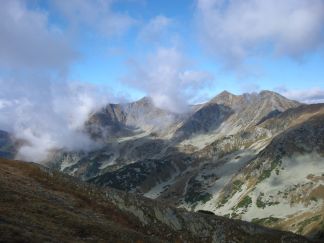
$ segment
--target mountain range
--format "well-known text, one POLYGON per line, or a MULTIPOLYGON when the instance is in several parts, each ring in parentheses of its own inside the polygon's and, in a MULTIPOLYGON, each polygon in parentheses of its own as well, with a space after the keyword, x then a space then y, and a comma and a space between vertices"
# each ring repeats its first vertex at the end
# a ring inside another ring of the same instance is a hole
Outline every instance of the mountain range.
MULTIPOLYGON (((274 92, 266 91, 256 93, 237 95, 224 91, 207 102, 190 106, 182 113, 175 113, 157 107, 151 98, 145 97, 135 102, 122 104, 108 104, 90 115, 84 129, 100 147, 89 152, 56 150, 51 153, 47 160, 42 162, 52 171, 59 171, 115 193, 114 188, 131 194, 116 193, 126 197, 139 198, 152 204, 158 203, 170 205, 173 210, 182 210, 208 212, 233 220, 243 220, 276 229, 294 232, 315 239, 324 239, 324 104, 303 104, 286 98, 274 92)), ((17 142, 7 132, 0 132, 0 156, 8 158, 14 157, 17 142)))

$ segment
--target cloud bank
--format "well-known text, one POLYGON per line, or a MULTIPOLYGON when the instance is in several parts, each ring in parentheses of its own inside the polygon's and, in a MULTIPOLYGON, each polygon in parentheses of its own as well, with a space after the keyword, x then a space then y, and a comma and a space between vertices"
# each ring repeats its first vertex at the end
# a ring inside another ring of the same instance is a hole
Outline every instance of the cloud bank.
POLYGON ((29 161, 35 161, 39 162, 45 160, 49 152, 54 149, 63 149, 68 151, 79 150, 83 150, 88 151, 98 146, 83 130, 83 125, 87 121, 89 114, 108 101, 105 95, 98 96, 100 93, 97 88, 86 84, 57 81, 52 81, 37 79, 20 80, 16 78, 12 79, 0 80, 0 125, 1 129, 5 130, 15 135, 16 138, 24 141, 18 152, 17 158, 29 161))
POLYGON ((196 16, 197 26, 203 42, 207 47, 208 51, 225 63, 230 66, 242 64, 247 58, 252 56, 269 53, 296 58, 299 58, 323 45, 324 37, 324 0, 318 0, 242 0, 197 0, 196 9, 196 16))
POLYGON ((190 62, 178 49, 173 47, 170 48, 158 47, 155 52, 150 54, 143 60, 133 60, 129 62, 129 66, 130 72, 124 80, 124 82, 147 93, 153 100, 155 105, 160 108, 169 110, 176 113, 185 112, 188 108, 188 100, 196 96, 199 89, 206 86, 213 78, 208 72, 194 70, 190 62))
POLYGON ((5 0, 1 2, 0 14, 1 18, 0 25, 0 68, 13 69, 54 69, 64 71, 69 64, 77 58, 77 53, 70 45, 69 41, 61 30, 55 26, 51 26, 48 21, 48 17, 46 12, 39 11, 28 9, 24 1, 5 0))
MULTIPOLYGON (((49 152, 55 149, 74 150, 89 150, 98 145, 83 131, 83 126, 90 113, 107 103, 109 94, 101 91, 100 88, 85 83, 68 81, 67 76, 70 67, 78 57, 78 53, 72 43, 73 39, 70 34, 69 29, 62 29, 52 24, 49 20, 49 13, 43 10, 29 6, 26 1, 12 0, 5 0, 1 2, 0 14, 1 18, 0 27, 0 129, 8 131, 23 142, 17 154, 18 159, 41 162, 46 158, 49 152)), ((95 17, 95 13, 104 2, 98 1, 94 4, 90 1, 80 1, 75 1, 74 13, 81 17, 90 24, 94 23, 100 15, 95 17)), ((124 17, 114 13, 109 7, 104 18, 100 19, 104 33, 111 34, 117 28, 121 30, 127 25, 124 17), (122 25, 115 25, 114 21, 122 25)), ((70 14, 72 1, 56 1, 55 3, 64 5, 66 13, 70 14)))
POLYGON ((307 104, 316 103, 324 103, 324 89, 318 88, 315 87, 315 88, 306 89, 302 90, 288 90, 285 88, 279 88, 277 89, 280 93, 288 98, 295 100, 297 100, 303 103, 309 103, 307 104))

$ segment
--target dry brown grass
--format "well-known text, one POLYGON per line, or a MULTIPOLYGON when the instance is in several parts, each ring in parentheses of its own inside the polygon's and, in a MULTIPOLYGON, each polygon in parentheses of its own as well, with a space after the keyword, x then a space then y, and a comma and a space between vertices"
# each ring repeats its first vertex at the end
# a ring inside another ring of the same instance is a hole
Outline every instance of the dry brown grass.
POLYGON ((129 241, 144 240, 147 242, 157 241, 152 237, 145 236, 138 225, 137 221, 119 211, 114 205, 105 200, 100 191, 94 190, 89 186, 71 183, 70 179, 65 177, 58 173, 53 173, 49 174, 39 167, 32 164, 24 163, 17 161, 0 160, 0 241, 9 242, 74 242, 91 241, 95 242, 106 241, 125 242, 129 241))
MULTIPOLYGON (((154 209, 161 209, 166 206, 158 202, 111 190, 102 190, 57 172, 50 172, 38 165, 16 161, 0 159, 0 242, 210 242, 215 230, 222 235, 217 238, 228 237, 234 242, 282 242, 282 238, 289 239, 283 242, 308 242, 303 238, 289 233, 264 229, 250 224, 215 216, 191 213, 169 208, 169 212, 173 211, 182 223, 183 227, 180 231, 173 228, 156 217, 154 209), (151 223, 145 226, 141 224, 139 218, 126 210, 122 211, 105 195, 110 192, 119 196, 133 207, 141 208, 147 217, 151 218, 151 223), (191 229, 191 224, 203 225, 205 230, 210 230, 207 236, 201 237, 200 232, 191 229)), ((165 215, 166 219, 171 216, 165 215)))

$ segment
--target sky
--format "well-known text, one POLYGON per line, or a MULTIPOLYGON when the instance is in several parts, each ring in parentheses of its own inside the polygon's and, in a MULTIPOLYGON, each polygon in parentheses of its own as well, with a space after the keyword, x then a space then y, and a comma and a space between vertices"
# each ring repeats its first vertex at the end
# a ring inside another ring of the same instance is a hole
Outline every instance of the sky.
MULTIPOLYGON (((89 113, 109 102, 120 102, 133 101, 145 96, 151 96, 156 106, 176 112, 184 112, 189 104, 204 102, 224 90, 237 94, 267 90, 278 92, 286 97, 308 103, 324 102, 324 0, 178 0, 174 1, 138 0, 2 0, 0 11, 0 129, 10 131, 31 142, 23 153, 25 158, 35 158, 35 152, 42 146, 44 152, 62 143, 67 150, 93 145, 83 133, 81 128, 89 113), (70 137, 77 137, 80 144, 70 137)), ((38 156, 42 159, 45 153, 38 156)))
POLYGON ((43 71, 61 75, 66 79, 72 81, 85 82, 105 87, 117 96, 122 96, 133 101, 145 95, 155 96, 157 103, 176 103, 174 94, 168 95, 172 90, 180 95, 182 104, 207 100, 223 90, 227 90, 236 94, 259 91, 265 89, 273 90, 288 96, 306 101, 312 100, 313 92, 324 98, 324 23, 324 0, 318 0, 246 0, 179 0, 175 1, 121 0, 3 0, 1 17, 8 20, 1 23, 0 70, 3 76, 8 73, 24 70, 35 72, 43 71), (171 73, 164 72, 160 69, 168 69, 171 73), (147 69, 153 62, 155 66, 147 69), (303 96, 294 96, 295 92, 303 96))
MULTIPOLYGON (((194 80, 187 82, 186 87, 192 85, 197 93, 185 95, 185 102, 205 101, 225 89, 234 93, 251 92, 266 89, 277 91, 296 99, 301 97, 291 94, 298 93, 303 93, 301 98, 305 101, 312 98, 310 93, 318 93, 323 97, 324 82, 323 29, 324 18, 323 1, 319 0, 310 1, 304 0, 272 1, 263 0, 233 1, 208 0, 192 1, 114 1, 111 5, 116 14, 122 14, 124 18, 133 19, 129 26, 116 35, 104 36, 96 31, 92 32, 96 26, 89 26, 92 33, 82 34, 77 41, 82 56, 71 68, 71 78, 108 85, 120 93, 127 93, 127 96, 136 99, 144 95, 150 95, 157 96, 148 83, 152 84, 159 89, 165 85, 178 92, 183 89, 181 82, 174 77, 166 77, 160 76, 157 69, 140 74, 133 70, 137 64, 144 67, 162 51, 168 52, 177 52, 188 64, 184 69, 205 75, 197 79, 200 84, 198 90, 194 80), (147 81, 142 75, 152 76, 147 81), (155 74, 162 78, 154 81, 155 74), (177 83, 172 86, 168 83, 177 83)), ((176 64, 175 75, 180 75, 183 71, 176 64)), ((159 60, 156 69, 166 64, 163 60, 159 60)), ((165 89, 159 96, 167 95, 171 90, 165 89)), ((173 96, 168 98, 175 101, 173 96)), ((164 57, 168 59, 173 57, 164 57)))

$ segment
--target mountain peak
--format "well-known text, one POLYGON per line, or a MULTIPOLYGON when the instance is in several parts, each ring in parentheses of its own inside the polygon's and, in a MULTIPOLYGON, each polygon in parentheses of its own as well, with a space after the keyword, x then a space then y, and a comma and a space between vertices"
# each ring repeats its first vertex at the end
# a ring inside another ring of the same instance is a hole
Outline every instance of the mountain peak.
POLYGON ((224 105, 229 106, 236 102, 236 101, 239 96, 237 96, 225 90, 224 90, 208 102, 211 103, 215 103, 224 105))
POLYGON ((259 92, 259 95, 262 96, 276 96, 283 97, 283 96, 273 91, 265 90, 263 90, 259 92))
POLYGON ((216 96, 217 97, 224 97, 235 96, 235 95, 231 93, 226 90, 223 91, 216 96))
POLYGON ((293 100, 287 98, 280 94, 276 92, 267 90, 263 90, 259 93, 259 97, 261 97, 261 99, 279 100, 280 100, 282 104, 283 102, 290 103, 295 105, 299 105, 302 104, 297 101, 293 100))
POLYGON ((145 96, 140 99, 132 103, 135 104, 143 106, 151 106, 153 105, 153 101, 151 97, 147 96, 145 96))
POLYGON ((142 103, 147 102, 152 102, 152 98, 149 96, 145 96, 143 97, 137 101, 135 102, 144 102, 142 103))

